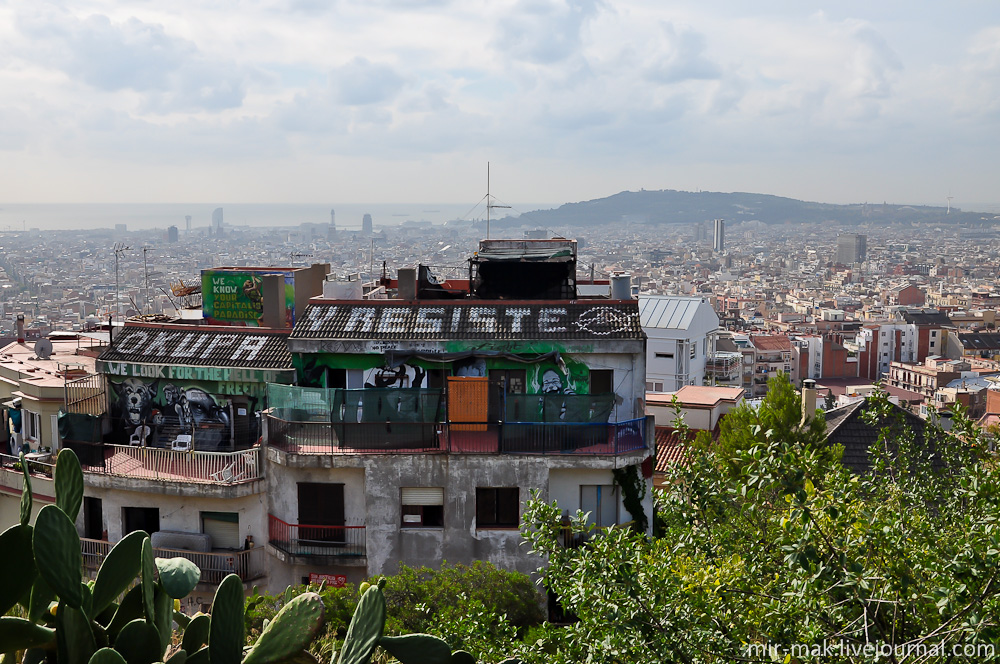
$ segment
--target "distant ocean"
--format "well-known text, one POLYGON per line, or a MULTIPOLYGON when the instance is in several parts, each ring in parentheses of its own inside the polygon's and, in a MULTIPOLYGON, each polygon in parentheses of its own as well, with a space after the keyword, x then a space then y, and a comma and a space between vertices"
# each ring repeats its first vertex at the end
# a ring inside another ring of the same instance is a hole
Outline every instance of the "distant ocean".
MULTIPOLYGON (((0 230, 73 230, 113 228, 118 224, 126 224, 129 231, 175 226, 184 231, 186 215, 190 215, 192 229, 209 226, 214 208, 222 207, 224 224, 228 226, 296 226, 302 223, 330 223, 330 210, 336 210, 336 226, 344 230, 360 229, 364 213, 372 214, 374 226, 395 226, 407 221, 427 221, 438 224, 457 219, 485 219, 485 205, 465 204, 243 204, 168 203, 162 204, 0 204, 0 230)), ((542 203, 512 204, 512 210, 495 211, 495 216, 503 216, 556 207, 560 204, 542 203)))

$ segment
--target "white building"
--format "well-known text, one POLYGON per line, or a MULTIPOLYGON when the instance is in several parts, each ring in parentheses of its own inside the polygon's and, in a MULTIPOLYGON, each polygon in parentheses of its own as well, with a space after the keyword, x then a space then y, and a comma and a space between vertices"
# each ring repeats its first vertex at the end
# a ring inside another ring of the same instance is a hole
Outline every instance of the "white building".
POLYGON ((697 297, 672 297, 651 296, 640 298, 639 303, 641 325, 647 336, 646 389, 652 392, 676 391, 685 385, 704 385, 707 356, 710 351, 710 337, 719 329, 719 318, 707 298, 697 297))

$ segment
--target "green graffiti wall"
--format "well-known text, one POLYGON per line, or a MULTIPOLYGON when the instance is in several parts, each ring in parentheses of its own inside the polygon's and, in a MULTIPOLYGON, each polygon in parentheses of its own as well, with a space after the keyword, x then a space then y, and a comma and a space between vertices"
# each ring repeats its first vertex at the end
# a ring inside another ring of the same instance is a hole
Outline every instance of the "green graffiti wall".
POLYGON ((297 369, 299 385, 311 387, 327 387, 324 382, 327 369, 363 370, 363 385, 374 387, 427 387, 426 372, 434 370, 445 370, 447 376, 483 376, 492 371, 521 370, 525 372, 526 391, 532 394, 555 393, 570 394, 590 394, 590 368, 583 360, 571 355, 561 355, 561 363, 551 359, 536 363, 519 362, 505 358, 470 358, 449 363, 438 363, 414 358, 396 369, 386 369, 384 355, 332 354, 310 354, 306 355, 293 355, 293 366, 297 369))

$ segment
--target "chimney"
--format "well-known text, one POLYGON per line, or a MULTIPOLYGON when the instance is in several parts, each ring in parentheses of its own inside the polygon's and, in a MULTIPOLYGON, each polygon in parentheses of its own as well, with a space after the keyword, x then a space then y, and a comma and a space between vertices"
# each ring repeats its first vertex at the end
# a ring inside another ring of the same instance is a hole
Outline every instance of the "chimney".
POLYGON ((397 275, 398 284, 397 290, 399 300, 413 301, 417 299, 416 270, 413 268, 399 268, 397 275))
POLYGON ((262 293, 263 306, 262 325, 266 328, 286 328, 286 315, 285 278, 283 274, 267 274, 263 276, 262 293))
POLYGON ((817 397, 817 393, 815 380, 811 379, 805 379, 802 384, 801 397, 801 403, 802 417, 800 425, 804 425, 815 416, 817 397))
POLYGON ((16 320, 17 339, 17 343, 21 344, 25 344, 25 338, 24 327, 25 323, 23 314, 18 314, 16 320))

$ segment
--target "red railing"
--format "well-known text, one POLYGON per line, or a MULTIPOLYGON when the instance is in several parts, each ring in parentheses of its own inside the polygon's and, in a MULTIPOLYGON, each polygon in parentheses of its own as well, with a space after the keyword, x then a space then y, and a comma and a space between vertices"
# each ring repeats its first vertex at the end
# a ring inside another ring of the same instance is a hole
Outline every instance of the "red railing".
POLYGON ((299 556, 319 556, 360 557, 366 554, 365 525, 354 525, 334 526, 324 525, 290 524, 273 515, 269 515, 269 544, 290 555, 299 556))

